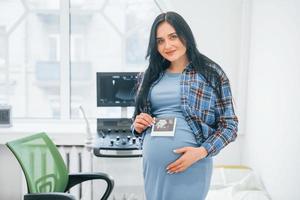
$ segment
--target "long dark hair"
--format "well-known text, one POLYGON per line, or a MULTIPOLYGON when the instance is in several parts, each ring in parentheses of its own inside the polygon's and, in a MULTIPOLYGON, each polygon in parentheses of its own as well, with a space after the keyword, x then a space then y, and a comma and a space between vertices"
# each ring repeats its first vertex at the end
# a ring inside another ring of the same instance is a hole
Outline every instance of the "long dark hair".
POLYGON ((135 108, 134 117, 138 114, 142 112, 149 112, 144 110, 145 106, 146 106, 149 89, 153 82, 158 79, 160 73, 166 70, 169 66, 170 62, 162 57, 158 51, 157 46, 156 35, 158 26, 163 22, 168 22, 175 30, 181 41, 185 46, 187 50, 186 52, 189 61, 192 65, 195 70, 203 75, 206 80, 216 91, 218 96, 220 93, 220 89, 221 81, 228 80, 225 74, 219 65, 210 59, 199 52, 196 46, 196 43, 192 32, 189 26, 182 16, 174 12, 161 13, 161 14, 157 16, 152 25, 151 29, 149 42, 146 56, 149 60, 149 64, 148 67, 143 75, 143 80, 136 98, 136 103, 135 108))

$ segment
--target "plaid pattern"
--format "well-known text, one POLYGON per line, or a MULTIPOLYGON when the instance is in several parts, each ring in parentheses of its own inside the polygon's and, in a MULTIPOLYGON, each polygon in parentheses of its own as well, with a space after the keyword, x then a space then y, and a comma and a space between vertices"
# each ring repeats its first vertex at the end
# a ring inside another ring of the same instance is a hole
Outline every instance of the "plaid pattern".
MULTIPOLYGON (((227 79, 223 71, 217 71, 221 76, 221 92, 220 96, 217 96, 216 91, 207 82, 203 76, 195 71, 191 64, 186 67, 186 68, 182 74, 181 81, 181 105, 184 116, 195 135, 196 140, 198 144, 206 149, 208 153, 208 157, 214 156, 223 148, 237 137, 238 124, 238 120, 234 112, 232 100, 232 96, 228 79, 227 79)), ((148 97, 147 107, 146 105, 144 109, 147 113, 151 113, 151 104, 148 97)), ((151 85, 150 92, 153 87, 162 77, 164 73, 162 73, 157 81, 151 85)))

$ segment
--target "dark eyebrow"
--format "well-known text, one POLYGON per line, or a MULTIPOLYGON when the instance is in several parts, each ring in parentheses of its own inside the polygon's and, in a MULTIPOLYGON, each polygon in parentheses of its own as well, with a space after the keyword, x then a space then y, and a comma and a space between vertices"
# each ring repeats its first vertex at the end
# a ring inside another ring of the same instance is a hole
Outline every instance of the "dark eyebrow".
MULTIPOLYGON (((167 35, 170 36, 176 34, 177 36, 177 33, 175 32, 173 32, 167 35)), ((162 39, 164 38, 158 37, 156 37, 157 41, 158 39, 162 39)))

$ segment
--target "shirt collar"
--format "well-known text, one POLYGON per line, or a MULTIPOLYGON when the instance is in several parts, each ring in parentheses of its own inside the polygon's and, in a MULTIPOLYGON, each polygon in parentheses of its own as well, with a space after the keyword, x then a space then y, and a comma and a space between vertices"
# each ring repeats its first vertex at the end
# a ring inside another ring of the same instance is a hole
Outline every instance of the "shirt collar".
POLYGON ((183 70, 188 72, 194 69, 192 63, 193 62, 189 62, 187 66, 185 67, 186 68, 183 70))

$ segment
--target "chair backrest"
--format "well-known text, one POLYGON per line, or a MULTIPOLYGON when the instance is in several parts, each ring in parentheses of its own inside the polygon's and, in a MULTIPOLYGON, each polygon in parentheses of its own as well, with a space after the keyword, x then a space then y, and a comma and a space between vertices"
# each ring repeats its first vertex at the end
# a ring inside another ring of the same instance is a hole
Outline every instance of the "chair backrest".
POLYGON ((55 192, 64 192, 68 182, 68 172, 65 164, 56 146, 45 133, 40 133, 9 142, 6 144, 13 153, 17 159, 20 164, 25 175, 26 180, 28 189, 28 193, 55 192))

